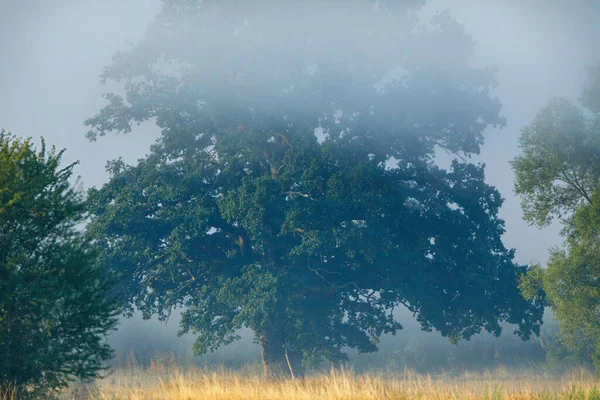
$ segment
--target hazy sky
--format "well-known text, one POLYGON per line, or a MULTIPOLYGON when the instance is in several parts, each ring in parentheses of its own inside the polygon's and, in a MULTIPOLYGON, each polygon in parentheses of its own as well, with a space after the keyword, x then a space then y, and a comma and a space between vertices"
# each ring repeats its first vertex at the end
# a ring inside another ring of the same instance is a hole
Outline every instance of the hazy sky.
MULTIPOLYGON (((100 95, 110 89, 101 86, 97 78, 116 50, 124 49, 127 40, 135 41, 142 36, 146 25, 160 9, 160 0, 57 0, 0 0, 0 125, 21 136, 46 137, 48 142, 67 149, 66 161, 81 160, 81 165, 77 169, 86 187, 102 184, 107 178, 104 168, 106 161, 121 156, 129 163, 144 155, 158 133, 155 127, 143 126, 127 136, 108 136, 92 144, 87 141, 83 121, 97 112, 105 102, 100 95)), ((486 163, 488 182, 496 186, 506 199, 501 215, 506 221, 505 245, 517 248, 517 260, 524 263, 534 260, 546 261, 548 247, 560 243, 557 226, 540 231, 522 222, 519 201, 512 192, 513 176, 507 162, 518 153, 517 142, 520 127, 530 122, 537 111, 554 95, 576 98, 584 80, 586 67, 600 60, 597 38, 600 31, 595 25, 600 13, 600 2, 575 1, 459 0, 431 0, 422 15, 430 15, 436 10, 448 8, 476 41, 475 64, 498 66, 499 87, 497 92, 504 106, 503 115, 507 117, 508 125, 505 129, 488 131, 482 154, 477 159, 486 163)))

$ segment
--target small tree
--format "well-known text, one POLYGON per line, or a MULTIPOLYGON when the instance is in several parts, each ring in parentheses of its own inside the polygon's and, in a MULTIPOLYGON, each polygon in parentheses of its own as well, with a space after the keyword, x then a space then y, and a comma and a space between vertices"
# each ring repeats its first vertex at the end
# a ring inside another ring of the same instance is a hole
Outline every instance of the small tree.
POLYGON ((590 72, 588 84, 583 92, 581 106, 564 99, 556 98, 540 111, 531 125, 523 128, 520 140, 521 154, 512 161, 516 176, 515 189, 517 194, 521 195, 525 219, 532 224, 542 227, 548 225, 556 217, 563 224, 564 248, 553 248, 546 270, 538 265, 527 274, 522 283, 523 292, 530 299, 536 298, 547 301, 560 325, 562 341, 575 350, 596 348, 595 352, 596 366, 600 365, 600 144, 600 67, 594 67, 590 72))
POLYGON ((109 285, 95 265, 95 258, 76 226, 84 221, 85 204, 81 193, 70 184, 74 164, 61 168, 60 163, 63 152, 46 151, 44 140, 38 152, 29 139, 21 140, 3 130, 0 134, 0 388, 15 387, 21 395, 34 395, 65 386, 75 377, 86 379, 96 377, 104 362, 112 355, 103 338, 116 324, 116 304, 104 297, 109 285))

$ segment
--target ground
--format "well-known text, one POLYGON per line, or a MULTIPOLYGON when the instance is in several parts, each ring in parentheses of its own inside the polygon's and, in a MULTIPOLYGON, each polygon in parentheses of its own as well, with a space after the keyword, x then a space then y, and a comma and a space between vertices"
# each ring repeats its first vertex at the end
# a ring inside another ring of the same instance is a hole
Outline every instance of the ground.
POLYGON ((304 381, 267 382, 260 377, 260 368, 251 368, 234 372, 209 370, 166 363, 155 363, 145 368, 134 365, 124 365, 114 370, 105 379, 86 385, 77 384, 62 395, 63 399, 189 400, 193 399, 214 400, 230 400, 234 399, 261 400, 287 399, 292 400, 395 400, 426 399, 447 400, 451 399, 476 400, 600 400, 600 382, 588 371, 580 369, 559 375, 550 374, 539 370, 510 370, 501 368, 491 371, 482 371, 474 373, 427 375, 417 374, 408 370, 404 371, 362 375, 354 374, 350 371, 333 371, 327 374, 310 376, 304 381))

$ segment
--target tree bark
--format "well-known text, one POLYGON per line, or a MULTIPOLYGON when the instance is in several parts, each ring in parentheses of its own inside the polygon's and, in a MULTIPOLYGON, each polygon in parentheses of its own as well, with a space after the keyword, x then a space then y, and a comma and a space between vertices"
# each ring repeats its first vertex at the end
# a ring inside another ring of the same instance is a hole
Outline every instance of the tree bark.
POLYGON ((290 378, 291 374, 287 361, 284 346, 284 337, 282 332, 274 329, 269 329, 265 335, 260 336, 259 340, 261 347, 261 354, 265 377, 269 380, 276 380, 290 378))
POLYGON ((297 379, 304 379, 305 375, 305 368, 302 364, 302 354, 300 351, 290 350, 286 350, 285 354, 286 356, 287 362, 290 372, 292 378, 297 379))

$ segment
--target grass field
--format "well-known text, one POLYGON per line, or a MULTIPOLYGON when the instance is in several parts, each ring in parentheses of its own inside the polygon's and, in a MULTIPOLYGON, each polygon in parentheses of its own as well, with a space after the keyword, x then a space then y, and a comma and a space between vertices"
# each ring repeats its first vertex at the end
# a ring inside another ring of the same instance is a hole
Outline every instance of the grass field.
MULTIPOLYGON (((77 383, 60 395, 59 399, 142 400, 230 400, 234 399, 265 400, 285 399, 294 400, 407 400, 412 399, 459 400, 600 400, 600 381, 587 371, 577 370, 559 376, 531 370, 516 371, 499 368, 493 371, 484 371, 477 373, 465 373, 455 376, 444 374, 432 376, 406 371, 397 373, 363 374, 359 375, 348 371, 336 371, 307 377, 304 381, 294 381, 268 382, 262 379, 257 368, 234 372, 222 371, 217 372, 195 367, 184 367, 169 363, 155 363, 145 368, 133 365, 117 368, 104 379, 85 385, 77 383)), ((0 400, 17 400, 15 396, 0 395, 0 400)))
POLYGON ((124 399, 189 400, 193 399, 214 400, 246 399, 251 400, 272 400, 279 399, 302 400, 339 400, 343 399, 364 400, 438 399, 535 400, 600 400, 600 383, 587 371, 579 370, 559 376, 531 371, 512 371, 501 369, 476 373, 467 373, 457 376, 444 375, 428 376, 406 371, 394 374, 357 375, 347 371, 337 371, 308 377, 303 381, 266 382, 255 371, 229 372, 213 372, 194 367, 184 369, 175 365, 156 363, 147 368, 131 367, 119 368, 104 379, 87 386, 76 385, 61 397, 65 399, 124 399))

